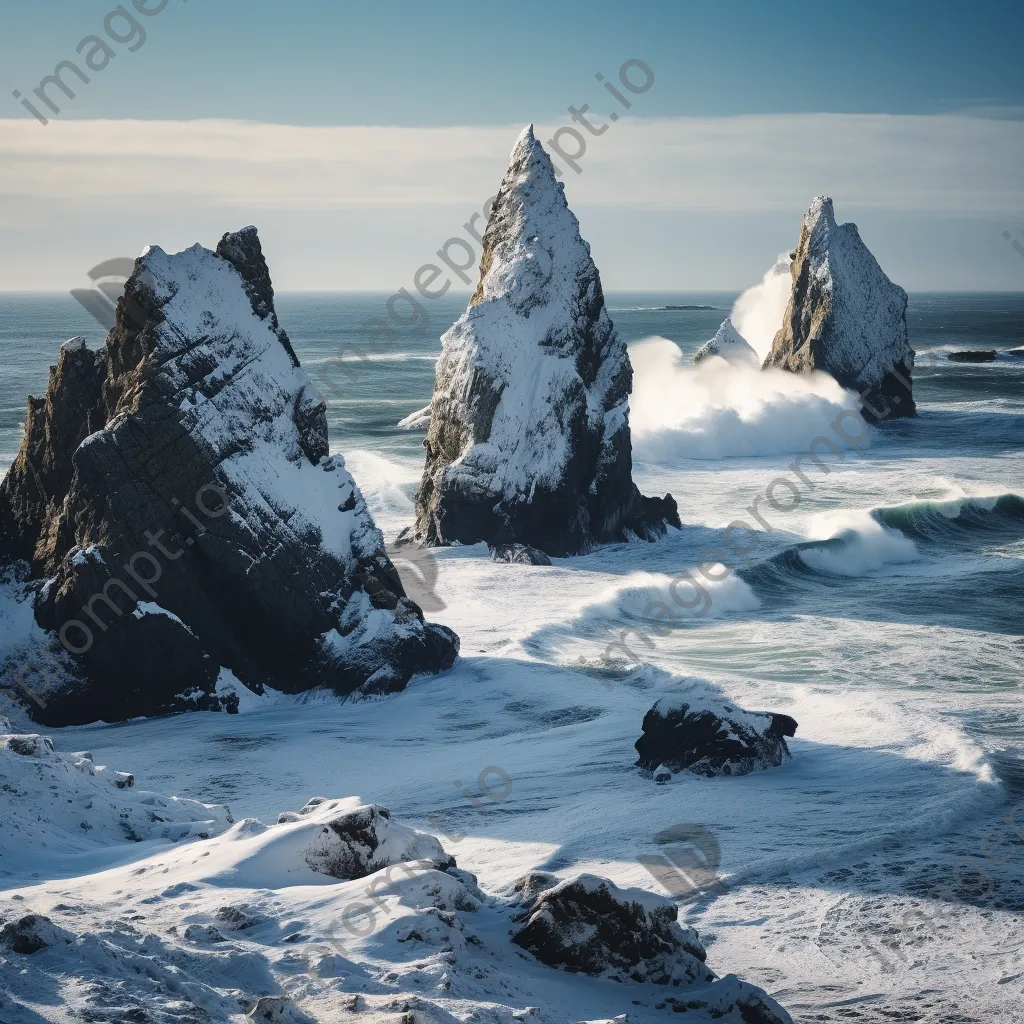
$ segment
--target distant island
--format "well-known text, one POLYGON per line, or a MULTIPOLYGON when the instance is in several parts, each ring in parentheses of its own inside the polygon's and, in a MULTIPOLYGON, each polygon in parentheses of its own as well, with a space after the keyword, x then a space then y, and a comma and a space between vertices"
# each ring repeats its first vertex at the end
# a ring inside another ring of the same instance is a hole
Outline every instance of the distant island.
POLYGON ((705 311, 718 309, 716 307, 709 305, 665 305, 662 310, 685 311, 705 311))

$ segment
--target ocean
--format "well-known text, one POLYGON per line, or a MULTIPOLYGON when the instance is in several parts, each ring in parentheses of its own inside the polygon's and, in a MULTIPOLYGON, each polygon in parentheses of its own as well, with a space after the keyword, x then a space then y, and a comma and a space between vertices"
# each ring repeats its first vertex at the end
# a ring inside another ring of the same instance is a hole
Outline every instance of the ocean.
MULTIPOLYGON (((839 387, 687 365, 732 309, 735 293, 612 293, 606 304, 634 360, 634 476, 644 494, 674 494, 684 528, 653 544, 617 544, 546 567, 495 565, 479 545, 436 552, 435 618, 461 634, 463 655, 453 671, 384 702, 282 701, 232 717, 208 714, 53 731, 59 745, 146 775, 146 788, 230 804, 235 815, 271 820, 316 794, 371 798, 424 828, 437 812, 453 813, 469 836, 459 845, 459 862, 496 886, 527 869, 586 870, 663 892, 639 859, 659 850, 663 832, 682 823, 715 836, 717 889, 688 891, 681 914, 706 939, 710 966, 764 986, 800 1021, 1020 1021, 1024 936, 1024 350, 1024 294, 914 294, 908 312, 918 417, 883 422, 809 472, 812 482, 771 505, 762 497, 848 404, 839 387), (660 787, 632 767, 643 714, 658 696, 713 688, 747 709, 785 712, 799 721, 792 761, 780 768, 737 779, 680 779, 660 787), (669 628, 658 630, 643 611, 668 593, 672 577, 711 559, 730 571, 669 628), (511 778, 509 798, 484 812, 457 798, 490 766, 511 778), (629 671, 607 672, 601 654, 621 640, 632 657, 629 671), (946 357, 956 349, 997 349, 993 363, 959 363, 946 357)), ((398 421, 429 402, 440 334, 464 310, 466 295, 434 300, 426 329, 369 353, 357 335, 360 323, 383 312, 387 295, 282 294, 276 308, 300 359, 328 401, 332 451, 343 453, 388 540, 410 521, 422 464, 422 431, 398 429, 398 421), (342 344, 367 352, 336 364, 342 344)), ((0 295, 0 472, 8 468, 21 440, 26 394, 41 395, 61 342, 78 333, 97 346, 106 332, 68 295, 0 295)))

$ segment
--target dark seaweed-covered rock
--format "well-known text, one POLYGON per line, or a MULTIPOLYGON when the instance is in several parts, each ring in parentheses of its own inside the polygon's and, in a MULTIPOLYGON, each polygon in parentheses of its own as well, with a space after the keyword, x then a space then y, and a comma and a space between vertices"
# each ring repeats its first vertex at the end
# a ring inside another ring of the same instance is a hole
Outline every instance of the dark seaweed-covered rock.
POLYGON ((703 704, 696 706, 679 698, 666 698, 657 702, 645 715, 642 726, 643 734, 635 744, 639 757, 637 766, 650 771, 665 767, 675 772, 686 770, 705 776, 739 775, 780 765, 791 756, 784 738, 794 736, 798 724, 791 717, 783 714, 748 712, 726 703, 703 704))
POLYGON ((479 283, 465 313, 442 338, 425 447, 426 462, 416 506, 416 533, 429 545, 486 541, 491 548, 520 543, 555 556, 584 552, 598 544, 635 538, 654 539, 680 523, 673 498, 644 498, 633 481, 628 407, 633 375, 625 344, 614 328, 605 305, 599 274, 549 159, 530 127, 524 130, 515 145, 484 234, 479 283))
POLYGON ((39 625, 56 633, 76 661, 83 679, 45 694, 46 706, 28 708, 41 720, 55 725, 195 709, 237 709, 237 694, 217 694, 222 667, 258 694, 265 685, 291 692, 318 686, 377 694, 401 690, 413 674, 446 670, 458 655, 458 639, 449 628, 425 622, 420 608, 407 596, 358 487, 339 456, 329 456, 325 405, 302 369, 274 309, 273 287, 255 228, 250 227, 223 237, 215 253, 198 246, 172 256, 153 246, 136 261, 103 352, 90 352, 79 338, 63 347, 45 399, 30 399, 23 447, 0 489, 0 553, 29 561, 40 585, 35 610, 39 625))

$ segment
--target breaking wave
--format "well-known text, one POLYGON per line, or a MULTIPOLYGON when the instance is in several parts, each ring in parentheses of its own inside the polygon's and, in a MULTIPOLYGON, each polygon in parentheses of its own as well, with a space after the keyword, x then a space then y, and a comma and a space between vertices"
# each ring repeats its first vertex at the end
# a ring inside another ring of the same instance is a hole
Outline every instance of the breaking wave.
MULTIPOLYGON (((629 347, 634 373, 634 386, 629 408, 634 457, 650 463, 671 463, 683 459, 715 459, 725 457, 781 455, 806 451, 815 437, 832 434, 831 425, 844 411, 859 409, 859 400, 828 375, 817 373, 805 376, 774 369, 764 370, 711 357, 694 367, 686 366, 680 348, 667 338, 655 337, 629 347)), ((843 422, 849 434, 855 431, 849 412, 843 422)), ((863 425, 855 429, 863 438, 869 434, 863 425)))

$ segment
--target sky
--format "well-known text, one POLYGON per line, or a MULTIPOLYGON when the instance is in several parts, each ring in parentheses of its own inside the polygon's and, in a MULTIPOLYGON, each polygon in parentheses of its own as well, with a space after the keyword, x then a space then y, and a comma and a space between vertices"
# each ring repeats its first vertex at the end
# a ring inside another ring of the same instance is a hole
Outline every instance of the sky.
MULTIPOLYGON (((1019 54, 1024 4, 981 2, 690 3, 685 0, 472 2, 318 3, 306 0, 75 0, 0 2, 0 290, 62 289, 87 285, 86 270, 106 258, 137 255, 148 243, 176 250, 198 241, 212 246, 225 230, 256 222, 279 290, 392 290, 405 284, 497 189, 511 145, 524 123, 536 123, 543 143, 571 126, 587 145, 583 157, 555 161, 608 289, 740 289, 757 280, 779 252, 795 245, 801 216, 816 193, 832 194, 840 220, 854 220, 890 277, 912 290, 1024 288, 1024 263, 1002 232, 1024 242, 1024 85, 1019 54), (75 61, 90 81, 63 72, 74 97, 46 88, 57 114, 32 92, 64 60, 75 61), (571 122, 567 107, 585 105, 598 136, 571 122), (50 123, 42 125, 19 101, 29 100, 50 123)), ((558 136, 570 158, 577 140, 564 131, 558 136)))

